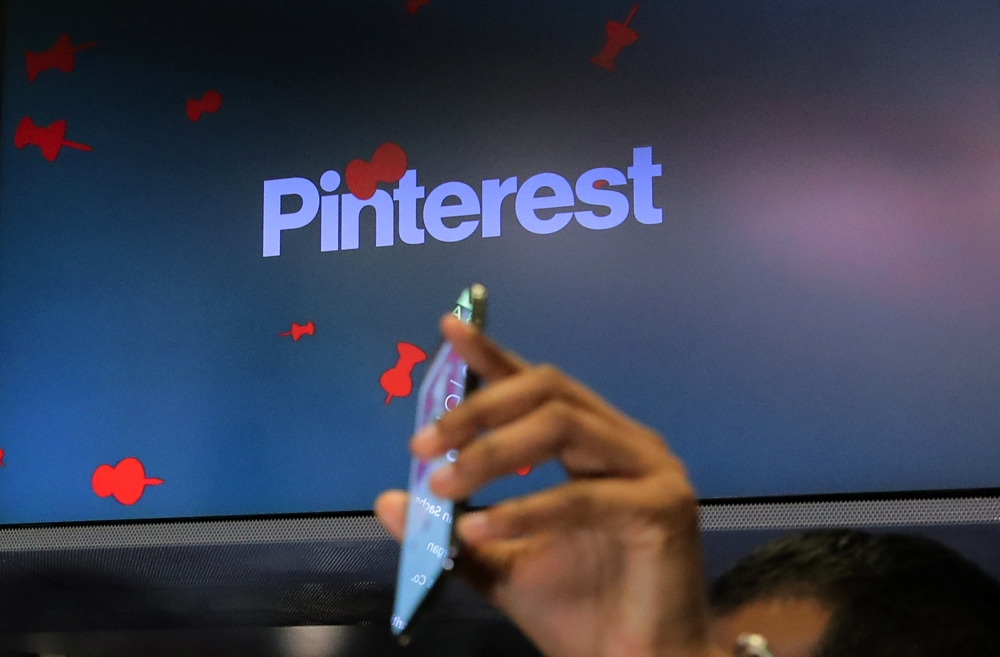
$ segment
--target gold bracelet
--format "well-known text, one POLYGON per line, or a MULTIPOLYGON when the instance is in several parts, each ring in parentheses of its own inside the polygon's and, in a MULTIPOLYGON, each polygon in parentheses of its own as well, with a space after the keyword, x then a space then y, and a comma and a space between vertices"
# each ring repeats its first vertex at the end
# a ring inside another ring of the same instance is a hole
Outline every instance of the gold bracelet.
POLYGON ((765 638, 757 634, 743 634, 738 637, 736 648, 734 653, 735 657, 773 657, 765 638))

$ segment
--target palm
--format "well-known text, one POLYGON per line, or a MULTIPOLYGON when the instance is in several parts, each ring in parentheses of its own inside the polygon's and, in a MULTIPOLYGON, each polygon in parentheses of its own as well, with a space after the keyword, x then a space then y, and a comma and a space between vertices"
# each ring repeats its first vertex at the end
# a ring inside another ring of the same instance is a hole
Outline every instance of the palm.
POLYGON ((525 632, 539 642, 539 648, 549 657, 590 655, 605 657, 647 654, 656 646, 636 644, 634 637, 657 637, 657 628, 663 627, 664 613, 675 613, 665 595, 670 590, 674 596, 680 592, 663 579, 674 578, 663 570, 664 532, 656 528, 635 525, 604 530, 591 528, 554 532, 483 549, 477 554, 481 563, 496 575, 492 588, 492 597, 525 632))
POLYGON ((618 575, 624 570, 627 558, 619 541, 603 533, 590 530, 572 530, 553 535, 533 537, 511 546, 509 556, 511 567, 505 578, 498 581, 493 595, 515 622, 530 636, 549 637, 549 645, 539 646, 546 654, 609 655, 616 653, 607 649, 608 635, 612 633, 621 599, 633 583, 622 581, 618 575))

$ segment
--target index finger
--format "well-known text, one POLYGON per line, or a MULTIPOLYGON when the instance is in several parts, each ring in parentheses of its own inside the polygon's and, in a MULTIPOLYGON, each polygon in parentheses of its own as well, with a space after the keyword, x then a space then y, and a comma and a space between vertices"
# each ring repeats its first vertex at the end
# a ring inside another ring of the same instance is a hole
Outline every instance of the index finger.
POLYGON ((449 342, 456 353, 463 358, 471 370, 484 379, 495 381, 515 374, 525 369, 526 365, 520 358, 500 347, 475 327, 463 322, 450 313, 442 318, 440 326, 444 338, 449 342))

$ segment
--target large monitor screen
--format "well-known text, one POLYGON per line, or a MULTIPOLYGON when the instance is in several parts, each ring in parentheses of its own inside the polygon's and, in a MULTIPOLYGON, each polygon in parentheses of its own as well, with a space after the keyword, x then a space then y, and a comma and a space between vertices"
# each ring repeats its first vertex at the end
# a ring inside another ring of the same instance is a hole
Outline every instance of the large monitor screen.
MULTIPOLYGON (((489 333, 530 360, 553 362, 659 432, 683 460, 702 498, 1000 487, 1000 8, 994 0, 771 0, 472 2, 453 0, 171 2, 7 0, 4 4, 0 156, 0 524, 367 510, 380 490, 406 485, 416 386, 438 341, 437 321, 470 282, 483 282, 491 294, 489 333)), ((473 501, 486 503, 560 481, 560 468, 550 464, 504 478, 473 501)))

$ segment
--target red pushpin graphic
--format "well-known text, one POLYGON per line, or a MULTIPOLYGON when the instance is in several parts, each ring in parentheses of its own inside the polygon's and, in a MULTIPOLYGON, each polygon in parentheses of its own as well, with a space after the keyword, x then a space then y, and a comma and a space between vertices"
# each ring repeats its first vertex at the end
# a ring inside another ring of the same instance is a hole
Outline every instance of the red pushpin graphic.
POLYGON ((304 335, 315 336, 315 323, 311 321, 304 325, 300 325, 296 323, 293 323, 290 331, 284 332, 279 334, 279 337, 283 337, 292 336, 293 341, 297 341, 304 335))
POLYGON ((207 90, 200 100, 190 99, 186 100, 186 113, 189 119, 193 122, 197 122, 201 117, 203 113, 215 113, 220 109, 222 100, 221 94, 215 90, 207 90))
POLYGON ((633 43, 639 38, 639 33, 628 27, 639 6, 635 4, 624 23, 609 20, 605 25, 606 41, 604 46, 599 54, 591 58, 592 63, 611 72, 615 72, 615 60, 620 52, 624 47, 633 43))
POLYGON ((0 449, 0 467, 6 468, 6 466, 3 460, 5 453, 3 449, 0 449))
POLYGON ((72 46, 69 34, 62 34, 58 38, 53 47, 48 50, 38 53, 26 51, 25 55, 28 80, 32 83, 40 72, 53 68, 65 72, 73 72, 75 65, 75 53, 97 44, 93 41, 77 46, 72 46))
POLYGON ((396 344, 399 358, 395 365, 380 376, 380 385, 388 393, 384 404, 389 404, 393 397, 404 397, 410 394, 413 386, 412 379, 412 371, 415 365, 427 359, 424 351, 412 344, 401 342, 396 344))
POLYGON ((406 0, 406 9, 411 15, 415 15, 421 7, 430 3, 430 0, 406 0))
POLYGON ((88 145, 66 140, 65 136, 67 125, 66 120, 58 120, 46 127, 40 127, 35 125, 30 117, 24 117, 17 126, 15 133, 15 147, 21 149, 30 144, 40 147, 44 158, 53 163, 64 146, 86 151, 94 150, 88 145))
POLYGON ((92 487, 96 495, 103 498, 113 496, 119 503, 129 506, 135 504, 142 496, 146 486, 155 486, 164 483, 162 479, 154 478, 147 478, 143 465, 137 458, 129 457, 120 461, 115 467, 105 464, 100 465, 94 472, 92 476, 92 487))
POLYGON ((396 183, 405 175, 407 168, 407 157, 405 152, 399 145, 392 143, 384 143, 376 149, 370 162, 360 159, 356 159, 349 162, 345 169, 345 177, 348 189, 357 199, 366 200, 372 198, 377 190, 377 183, 396 183))

